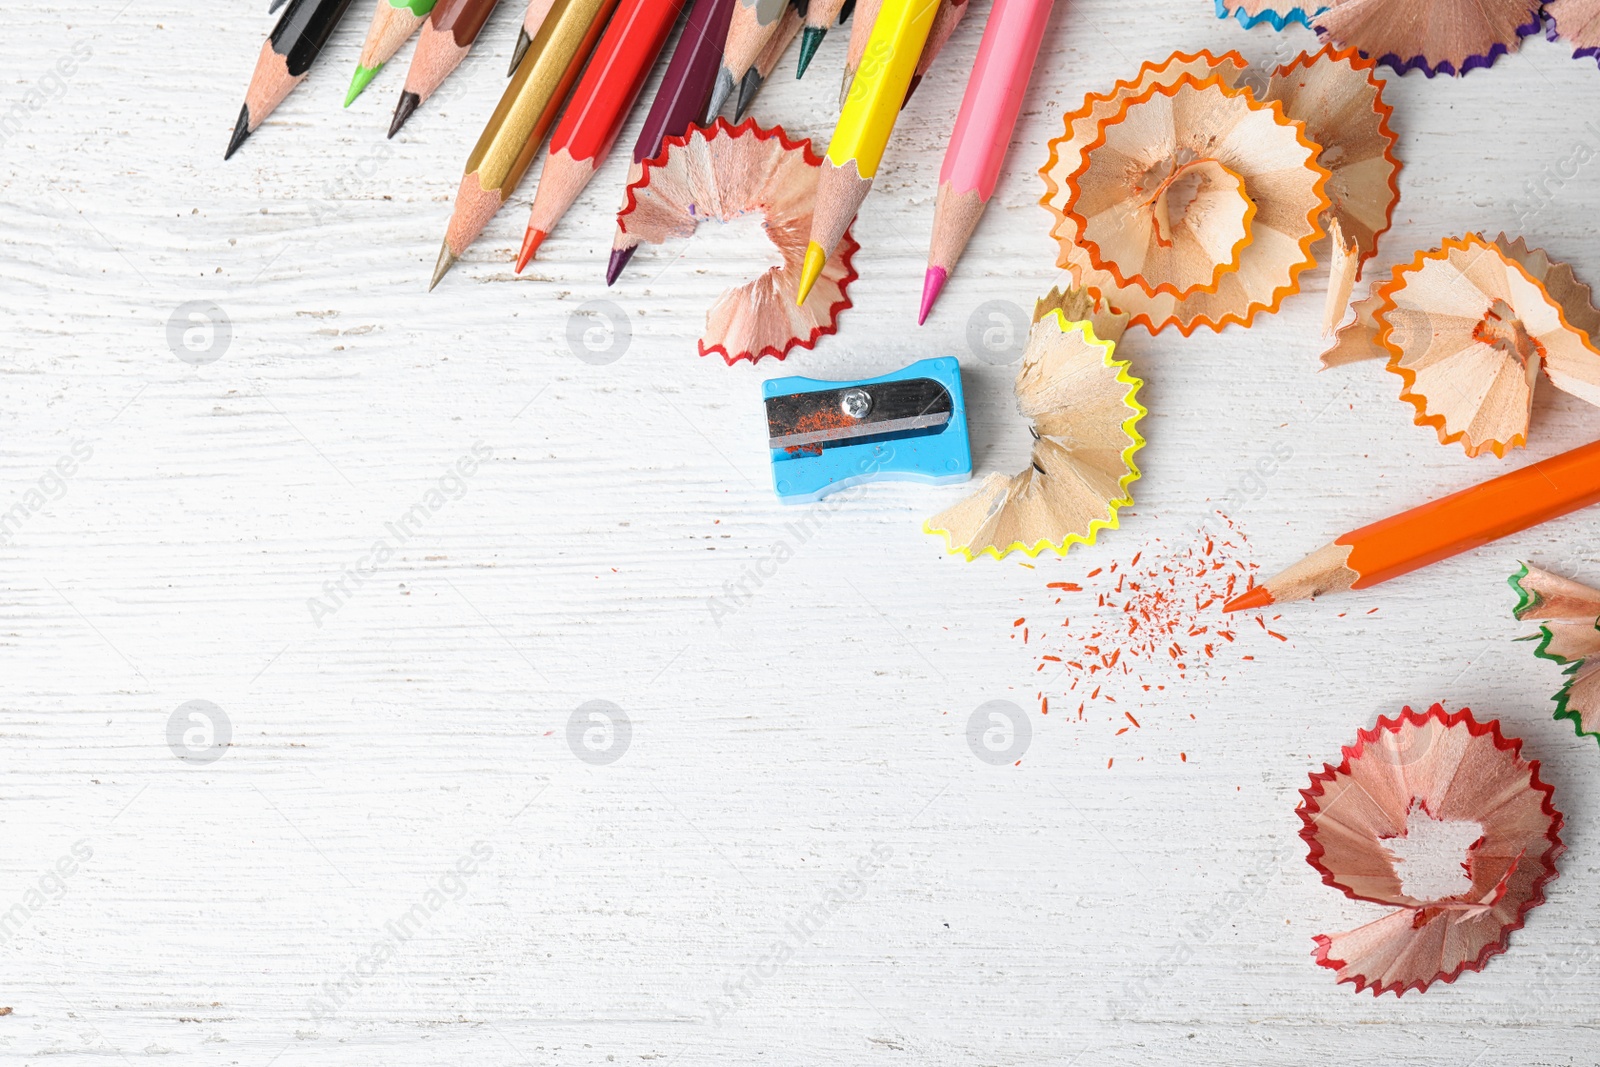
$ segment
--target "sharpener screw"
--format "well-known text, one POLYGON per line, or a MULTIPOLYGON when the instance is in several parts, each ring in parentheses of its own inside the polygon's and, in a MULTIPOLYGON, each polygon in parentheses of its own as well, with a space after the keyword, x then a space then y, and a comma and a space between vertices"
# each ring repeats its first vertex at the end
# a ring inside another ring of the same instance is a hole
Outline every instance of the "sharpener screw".
POLYGON ((840 398, 840 408, 848 416, 857 420, 865 418, 870 412, 872 408, 872 399, 870 394, 862 389, 852 389, 843 393, 840 398))

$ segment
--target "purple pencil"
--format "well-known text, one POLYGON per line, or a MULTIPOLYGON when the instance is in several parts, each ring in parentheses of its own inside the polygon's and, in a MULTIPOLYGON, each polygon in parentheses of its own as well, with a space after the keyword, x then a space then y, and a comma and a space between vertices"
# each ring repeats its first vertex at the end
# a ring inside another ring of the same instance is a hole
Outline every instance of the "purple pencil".
MULTIPOLYGON (((705 110, 720 65, 735 0, 695 0, 633 150, 627 182, 631 184, 642 176, 642 163, 658 154, 665 138, 683 135, 705 110)), ((635 251, 638 241, 617 227, 606 273, 607 286, 614 283, 635 251)))

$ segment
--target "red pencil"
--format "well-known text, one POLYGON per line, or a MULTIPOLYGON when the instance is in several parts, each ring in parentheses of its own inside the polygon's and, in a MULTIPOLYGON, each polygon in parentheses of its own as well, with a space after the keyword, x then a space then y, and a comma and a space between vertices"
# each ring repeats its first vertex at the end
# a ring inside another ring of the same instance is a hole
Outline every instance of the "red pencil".
POLYGON ((515 269, 520 274, 544 240, 581 193, 609 153, 686 0, 621 0, 555 129, 530 212, 530 218, 515 269))

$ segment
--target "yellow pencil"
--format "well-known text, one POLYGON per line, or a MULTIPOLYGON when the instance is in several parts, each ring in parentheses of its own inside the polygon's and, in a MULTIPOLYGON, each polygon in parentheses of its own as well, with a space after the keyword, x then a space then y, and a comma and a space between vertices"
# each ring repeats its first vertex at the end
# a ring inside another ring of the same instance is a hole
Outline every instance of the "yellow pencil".
POLYGON ((821 169, 809 242, 796 301, 801 305, 866 197, 918 63, 939 6, 939 0, 884 0, 847 96, 821 169))

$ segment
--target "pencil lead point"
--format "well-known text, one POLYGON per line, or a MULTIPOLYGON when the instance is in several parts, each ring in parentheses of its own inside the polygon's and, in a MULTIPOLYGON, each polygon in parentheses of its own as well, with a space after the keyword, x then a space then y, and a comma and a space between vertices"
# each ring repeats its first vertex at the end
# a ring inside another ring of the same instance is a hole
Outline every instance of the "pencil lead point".
POLYGON ((735 121, 742 121, 746 111, 764 82, 757 68, 752 67, 746 73, 740 84, 735 111, 735 121))
POLYGON ((348 108, 370 83, 382 68, 383 64, 368 68, 358 64, 353 75, 344 103, 344 107, 348 108))
POLYGON ((534 257, 542 243, 548 235, 547 232, 529 226, 525 233, 524 239, 515 264, 515 272, 520 275, 527 265, 534 257))
POLYGON ((519 28, 519 34, 507 72, 508 77, 514 74, 531 44, 531 39, 525 27, 519 28))
POLYGON ((420 105, 421 101, 420 95, 412 92, 402 92, 398 101, 387 136, 391 139, 396 135, 420 105))
POLYGON ((445 275, 449 272, 456 262, 457 258, 450 249, 447 239, 442 245, 433 275, 428 288, 430 292, 436 287, 445 275))
POLYGON ((929 266, 926 271, 918 319, 919 326, 924 324, 948 277, 948 273, 943 267, 935 266, 929 266))
POLYGON ((1274 598, 1267 586, 1255 586, 1229 601, 1223 607, 1224 612, 1230 612, 1265 607, 1275 603, 1274 598))
POLYGON ((702 125, 709 126, 716 120, 734 87, 734 83, 732 73, 725 65, 718 69, 715 82, 706 111, 702 125))
POLYGON ((801 278, 796 301, 797 306, 803 306, 813 286, 820 276, 826 264, 828 253, 816 242, 812 241, 808 243, 803 264, 801 278))
POLYGON ((241 109, 224 156, 225 161, 230 158, 250 135, 250 117, 248 104, 244 104, 241 109))
POLYGON ((910 82, 904 99, 901 105, 902 110, 908 104, 920 83, 923 76, 914 74, 910 82))
POLYGON ((854 69, 847 66, 844 71, 842 79, 839 97, 839 108, 842 111, 851 90, 855 73, 854 69))
POLYGON ((803 29, 798 59, 796 79, 803 77, 822 40, 826 35, 827 29, 807 26, 803 29))
POLYGON ((627 265, 638 245, 631 245, 624 247, 615 247, 611 250, 606 272, 606 283, 608 287, 613 285, 627 265))

